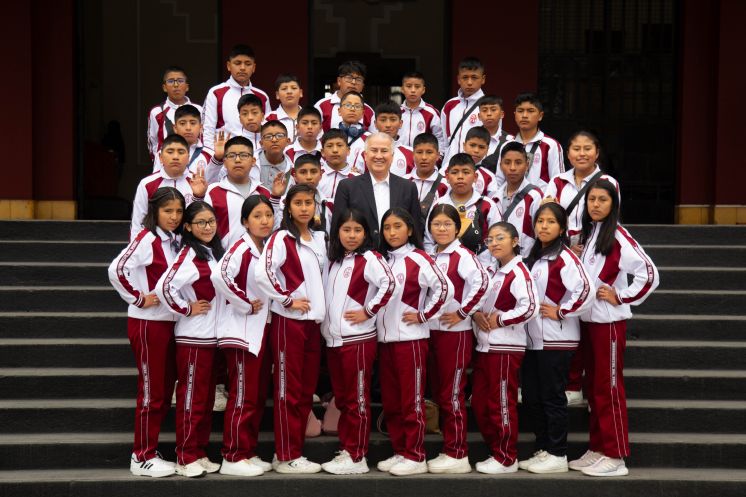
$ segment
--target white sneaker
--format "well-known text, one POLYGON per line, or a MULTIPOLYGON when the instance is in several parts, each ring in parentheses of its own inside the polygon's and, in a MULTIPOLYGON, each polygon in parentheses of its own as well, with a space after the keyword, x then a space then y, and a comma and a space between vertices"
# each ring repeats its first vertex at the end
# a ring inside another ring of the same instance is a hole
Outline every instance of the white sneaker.
POLYGON ((567 405, 570 406, 575 405, 579 405, 583 403, 583 396, 582 391, 569 391, 565 391, 567 399, 567 405))
POLYGON ((581 470, 582 473, 589 476, 605 477, 616 476, 626 476, 629 472, 623 459, 612 458, 604 456, 602 456, 596 463, 581 470))
POLYGON ((321 465, 310 461, 301 456, 299 458, 289 461, 280 462, 275 469, 276 473, 287 474, 309 474, 321 472, 321 465))
POLYGON ((209 474, 217 472, 220 469, 221 465, 211 461, 206 457, 200 458, 196 462, 200 464, 206 471, 209 474))
POLYGON ((546 451, 542 450, 540 451, 536 451, 531 458, 527 459, 528 460, 519 461, 518 468, 523 470, 527 470, 531 465, 543 460, 549 455, 546 451))
POLYGON ((481 473, 488 474, 501 474, 512 473, 517 472, 518 468, 518 461, 514 462, 511 466, 505 466, 498 462, 492 456, 484 461, 476 463, 476 470, 481 473))
POLYGON ((338 475, 359 474, 369 473, 369 469, 366 458, 363 457, 360 461, 356 462, 353 461, 350 455, 346 450, 342 450, 330 461, 322 464, 321 466, 323 470, 329 473, 338 475))
POLYGON ((250 477, 263 475, 264 471, 260 467, 252 463, 247 458, 236 462, 230 462, 224 459, 219 470, 220 474, 229 475, 250 477))
POLYGON ((175 467, 175 471, 177 475, 183 476, 191 478, 196 478, 204 476, 207 472, 203 466, 197 461, 184 465, 180 465, 178 463, 175 467))
POLYGON ((392 467, 396 464, 404 460, 403 456, 396 454, 382 461, 378 462, 377 467, 378 470, 384 472, 389 472, 392 467))
POLYGON ((566 456, 559 457, 551 454, 547 454, 547 457, 532 464, 528 467, 528 471, 532 473, 544 474, 568 472, 568 464, 566 456))
POLYGON ((438 457, 427 462, 427 468, 430 473, 439 474, 461 474, 470 473, 472 470, 467 456, 459 459, 451 457, 446 454, 440 454, 438 457))
POLYGON ((273 458, 271 464, 272 469, 276 471, 277 467, 278 465, 279 467, 280 462, 277 457, 276 452, 274 455, 273 453, 273 458))
POLYGON ((390 474, 398 476, 403 476, 427 473, 428 471, 428 467, 425 461, 420 462, 404 458, 402 460, 393 465, 389 471, 390 474))
POLYGON ((587 450, 581 457, 575 460, 570 461, 568 465, 569 469, 579 471, 596 463, 599 459, 603 457, 603 454, 589 450, 587 450))
POLYGON ((226 390, 225 385, 221 384, 217 384, 215 391, 215 398, 214 402, 213 411, 223 412, 227 408, 228 394, 226 390))
POLYGON ((148 476, 156 478, 169 476, 175 474, 175 466, 173 463, 164 460, 157 456, 145 461, 138 462, 134 454, 131 455, 130 471, 133 475, 140 476, 148 476))
POLYGON ((274 469, 273 465, 263 460, 259 456, 255 456, 247 460, 252 464, 261 468, 264 472, 268 472, 274 469))

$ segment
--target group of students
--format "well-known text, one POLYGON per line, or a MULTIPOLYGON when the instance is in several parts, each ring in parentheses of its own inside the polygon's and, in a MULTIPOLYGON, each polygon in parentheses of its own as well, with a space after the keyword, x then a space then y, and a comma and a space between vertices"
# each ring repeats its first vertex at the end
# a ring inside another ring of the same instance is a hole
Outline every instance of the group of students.
POLYGON ((394 475, 471 472, 466 439, 468 402, 491 455, 475 469, 486 474, 512 473, 521 468, 537 474, 576 470, 595 477, 627 475, 624 459, 629 453, 623 371, 626 321, 631 317, 630 306, 643 302, 658 285, 658 270, 640 246, 619 223, 619 184, 597 166, 600 148, 594 135, 582 130, 569 139, 567 157, 573 168, 565 173, 562 147, 538 129, 543 107, 537 98, 527 93, 516 98, 517 138, 502 131, 502 100, 481 93, 485 69, 474 59, 463 60, 458 70, 459 94, 439 113, 423 101, 424 77, 414 72, 403 79, 404 104, 383 103, 373 111, 363 100, 364 66, 354 61, 340 65, 338 91, 312 108, 295 108, 302 94, 297 79, 284 75, 277 80, 278 110, 270 112, 267 96, 249 83, 256 59, 246 46, 233 49, 227 64, 232 78, 211 90, 202 111, 186 101, 186 74, 169 69, 163 78, 168 100, 155 109, 154 173, 141 181, 135 199, 130 243, 109 267, 110 281, 129 306, 128 332, 139 371, 134 446, 130 467, 134 475, 195 477, 218 471, 228 475, 257 476, 266 472, 356 474, 370 471, 366 459, 371 424, 370 389, 376 367, 385 419, 394 454, 376 466, 394 475), (372 145, 387 141, 390 173, 410 179, 418 189, 419 209, 383 209, 374 227, 359 209, 333 206, 339 184, 366 172, 372 145), (340 452, 322 465, 303 458, 305 431, 324 355, 339 417, 340 452), (577 460, 567 462, 567 404, 581 377, 590 410, 590 449, 577 460), (221 465, 210 461, 206 454, 218 375, 227 386, 221 465), (444 445, 439 457, 425 461, 425 396, 428 391, 439 406, 444 445), (273 386, 275 458, 265 462, 254 453, 270 382, 273 386), (158 435, 176 384, 176 464, 164 460, 157 451, 158 435), (534 456, 516 461, 518 388, 536 436, 534 456), (471 398, 466 394, 471 369, 471 398))

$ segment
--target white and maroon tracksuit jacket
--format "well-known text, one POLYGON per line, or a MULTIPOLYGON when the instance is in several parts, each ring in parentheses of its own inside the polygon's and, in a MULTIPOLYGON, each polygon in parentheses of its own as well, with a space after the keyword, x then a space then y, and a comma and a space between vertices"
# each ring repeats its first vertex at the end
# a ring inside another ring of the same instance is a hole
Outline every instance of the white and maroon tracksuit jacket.
MULTIPOLYGON (((566 209, 576 196, 580 189, 582 189, 592 176, 599 173, 600 169, 597 164, 595 170, 589 175, 581 181, 580 187, 576 186, 574 175, 574 169, 562 173, 553 177, 544 190, 544 196, 556 198, 559 203, 566 209)), ((582 229, 582 216, 585 206, 586 194, 579 201, 571 213, 568 213, 568 234, 573 245, 579 243, 579 236, 582 229)), ((617 194, 620 195, 619 185, 616 179, 603 173, 598 179, 604 179, 610 181, 616 188, 617 194)))
MULTIPOLYGON (((456 96, 447 101, 444 105, 441 111, 441 122, 444 128, 444 135, 447 148, 449 141, 462 117, 484 94, 483 90, 479 90, 469 97, 465 98, 461 89, 459 89, 456 96)), ((450 143, 455 144, 458 148, 456 153, 463 151, 463 145, 466 135, 471 128, 482 124, 478 117, 479 107, 475 107, 464 121, 461 127, 456 131, 456 135, 450 143)))
POLYGON ((425 252, 408 243, 403 246, 389 252, 389 265, 396 280, 396 287, 389 304, 379 311, 377 317, 378 340, 383 343, 427 339, 429 335, 429 320, 439 317, 443 311, 443 307, 453 296, 453 286, 425 252), (402 321, 403 314, 408 312, 417 312, 419 324, 406 325, 402 321))
MULTIPOLYGON (((246 86, 242 86, 230 76, 228 80, 211 88, 208 92, 204 102, 203 115, 203 139, 206 146, 214 149, 215 132, 222 129, 230 133, 232 137, 242 135, 242 126, 239 119, 238 102, 243 95, 253 92, 264 104, 264 114, 267 115, 271 113, 269 98, 267 93, 257 88, 250 83, 246 86)), ((260 145, 254 143, 255 150, 260 145)))
POLYGON ((547 185, 553 177, 565 171, 563 150, 559 142, 552 138, 547 136, 539 129, 537 133, 530 141, 523 143, 519 133, 516 137, 516 141, 524 144, 527 154, 533 153, 534 154, 526 175, 529 182, 537 186, 545 191, 547 185))
MULTIPOLYGON (((330 96, 319 100, 313 105, 318 109, 322 116, 322 127, 323 133, 332 129, 338 129, 342 118, 339 114, 339 107, 341 98, 336 91, 330 96)), ((374 119, 374 111, 369 105, 364 104, 363 116, 359 122, 363 126, 364 130, 369 130, 374 119)))
POLYGON ((520 235, 519 242, 521 249, 521 254, 524 258, 528 256, 535 242, 534 223, 533 224, 534 216, 541 203, 543 195, 541 190, 537 187, 534 188, 527 193, 522 200, 513 210, 507 219, 504 218, 504 214, 513 201, 513 197, 529 185, 528 180, 524 178, 523 182, 513 193, 511 197, 506 197, 506 191, 509 186, 505 182, 498 190, 494 199, 495 203, 500 214, 501 219, 510 223, 514 226, 520 235))
POLYGON ((438 180, 438 185, 433 199, 433 203, 440 197, 445 196, 449 189, 449 186, 444 176, 437 171, 437 168, 428 178, 423 179, 418 176, 416 169, 404 177, 414 183, 417 188, 418 194, 418 198, 420 202, 424 201, 433 186, 435 181, 438 180), (440 180, 437 179, 440 174, 440 180))
POLYGON ((321 231, 312 231, 312 241, 306 241, 301 238, 297 239, 285 229, 272 234, 265 246, 260 263, 256 266, 255 277, 259 289, 271 299, 271 311, 290 319, 299 320, 311 320, 321 324, 324 318, 326 307, 322 274, 327 261, 325 241, 325 233, 321 231), (310 310, 306 313, 290 309, 293 299, 304 298, 310 300, 310 310))
POLYGON ((152 174, 142 179, 138 185, 133 203, 131 230, 131 240, 143 229, 142 221, 148 209, 148 201, 158 188, 163 187, 173 187, 180 191, 185 198, 186 206, 190 205, 195 200, 201 200, 201 198, 194 197, 191 185, 192 174, 187 168, 181 176, 174 178, 167 175, 163 170, 152 174))
POLYGON ((609 323, 626 320, 632 317, 630 306, 640 304, 659 286, 659 275, 656 267, 640 245, 636 242, 625 228, 618 226, 615 235, 615 242, 609 255, 605 256, 595 251, 598 236, 602 223, 594 222, 590 238, 585 244, 581 259, 591 278, 593 284, 598 288, 604 285, 613 287, 617 293, 619 305, 612 305, 604 300, 595 299, 591 308, 580 317, 581 321, 596 323, 609 323), (628 286, 628 275, 633 275, 633 282, 628 286))
POLYGON ((321 170, 322 174, 317 190, 325 197, 329 199, 334 199, 337 187, 342 180, 354 177, 360 174, 360 171, 355 169, 348 163, 345 167, 340 170, 335 170, 327 164, 323 162, 321 170))
MULTIPOLYGON (((325 232, 329 235, 334 206, 333 200, 326 197, 317 191, 315 198, 315 220, 323 226, 325 232)), ((279 229, 282 219, 285 203, 286 194, 281 197, 278 206, 275 211, 275 223, 274 230, 279 229)), ((315 226, 318 228, 318 224, 315 226)))
MULTIPOLYGON (((496 133, 491 135, 487 155, 491 155, 500 152, 502 148, 498 149, 502 137, 503 146, 507 143, 515 140, 515 136, 508 133, 502 128, 502 119, 496 133)), ((498 182, 500 183, 505 181, 505 179, 498 176, 498 182)), ((497 170, 499 173, 500 169, 498 164, 497 170)))
MULTIPOLYGON (((241 211, 245 198, 227 178, 209 186, 204 200, 214 208, 217 221, 218 233, 221 237, 221 243, 226 250, 246 233, 246 229, 241 222, 241 211)), ((265 196, 272 204, 276 214, 278 210, 280 199, 272 196, 268 190, 256 182, 252 182, 252 190, 249 195, 259 194, 265 196)), ((275 228, 280 227, 277 222, 275 228)), ((276 222, 279 217, 275 216, 276 222)))
POLYGON ((197 108, 200 113, 204 112, 201 106, 191 101, 186 97, 185 103, 180 105, 173 102, 168 98, 161 104, 155 106, 149 111, 147 131, 147 140, 149 153, 153 160, 157 157, 164 139, 168 136, 168 131, 167 120, 173 128, 175 111, 181 106, 189 104, 197 108))
POLYGON ((146 309, 142 308, 145 295, 155 292, 156 283, 172 262, 175 256, 171 247, 171 239, 178 236, 158 228, 155 234, 146 229, 142 229, 122 252, 113 260, 108 269, 109 278, 113 287, 128 304, 128 316, 136 319, 155 321, 176 321, 176 317, 170 312, 162 300, 159 305, 150 307, 146 309))
POLYGON ((451 283, 454 291, 453 296, 444 306, 441 313, 457 312, 463 320, 449 328, 442 326, 438 319, 430 319, 430 330, 438 330, 450 332, 472 331, 471 315, 479 310, 486 295, 490 277, 474 253, 466 249, 457 238, 441 252, 434 255, 433 259, 435 264, 448 279, 451 283))
POLYGON ((376 314, 389 303, 396 286, 393 274, 384 258, 375 251, 369 250, 362 254, 352 253, 345 255, 343 259, 332 263, 325 278, 326 317, 321 327, 321 332, 328 347, 338 347, 347 344, 377 339, 376 322, 376 314), (370 319, 358 324, 352 324, 344 319, 345 312, 364 309, 370 319))
POLYGON ((432 133, 438 140, 440 153, 443 154, 447 147, 447 143, 444 130, 441 121, 440 112, 433 106, 421 99, 418 107, 411 109, 405 103, 401 105, 402 117, 402 126, 399 133, 399 141, 404 145, 412 148, 414 139, 421 133, 432 133))
POLYGON ((541 302, 559 306, 559 321, 539 316, 527 323, 528 339, 527 348, 531 350, 576 350, 580 337, 580 327, 578 317, 592 307, 595 296, 595 288, 586 270, 576 255, 568 247, 563 247, 556 256, 543 257, 535 262, 531 270, 541 302))
POLYGON ((296 159, 302 155, 312 153, 316 153, 320 157, 321 150, 322 148, 320 140, 317 140, 314 150, 311 153, 307 150, 296 140, 286 147, 284 151, 285 155, 288 156, 292 163, 295 164, 296 159))
POLYGON ((296 133, 296 120, 289 116, 280 104, 276 109, 266 114, 264 118, 265 122, 275 120, 282 122, 285 126, 287 130, 288 138, 292 143, 295 139, 296 133))
MULTIPOLYGON (((400 141, 394 141, 394 154, 390 170, 390 172, 399 176, 404 177, 415 169, 414 161, 414 155, 412 149, 406 146, 402 145, 400 141)), ((364 172, 367 168, 364 152, 365 152, 365 143, 367 139, 372 133, 366 133, 352 143, 348 157, 348 164, 360 171, 364 172)))
POLYGON ((194 251, 188 246, 184 246, 173 262, 157 283, 156 290, 158 296, 167 306, 170 311, 179 317, 175 327, 175 340, 177 345, 181 344, 192 347, 217 347, 217 331, 219 319, 223 310, 224 304, 222 299, 216 298, 216 293, 210 277, 217 265, 217 261, 211 256, 209 260, 198 259, 194 251), (192 316, 190 302, 205 300, 211 304, 211 309, 205 314, 192 316))
POLYGON ((262 255, 248 233, 244 233, 226 252, 216 266, 211 276, 211 280, 219 296, 227 300, 217 333, 218 346, 243 349, 258 357, 264 342, 266 324, 269 319, 269 300, 257 285, 255 277, 256 267, 262 255), (250 302, 259 299, 263 304, 262 309, 256 310, 250 302))
POLYGON ((524 324, 538 316, 540 303, 536 286, 528 269, 522 261, 521 256, 515 256, 511 261, 498 269, 491 279, 488 293, 481 310, 486 315, 499 311, 498 326, 487 333, 480 330, 475 330, 477 345, 475 349, 479 352, 524 353, 526 346, 527 338, 524 324))

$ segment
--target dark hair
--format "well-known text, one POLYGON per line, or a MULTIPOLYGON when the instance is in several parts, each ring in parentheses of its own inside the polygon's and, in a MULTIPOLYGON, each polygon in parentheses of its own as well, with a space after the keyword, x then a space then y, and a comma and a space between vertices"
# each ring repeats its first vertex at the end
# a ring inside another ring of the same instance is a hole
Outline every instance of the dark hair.
POLYGON ((377 105, 375 109, 375 115, 377 116, 380 114, 391 114, 395 115, 400 118, 401 118, 402 113, 400 105, 395 102, 391 101, 386 101, 388 102, 383 102, 377 105))
POLYGON ((245 146, 251 150, 252 154, 254 150, 254 146, 250 139, 242 136, 234 136, 227 141, 224 146, 224 153, 227 153, 229 149, 234 146, 245 146))
POLYGON ((616 231, 620 221, 620 205, 619 196, 617 191, 615 185, 606 179, 599 179, 590 185, 585 195, 582 220, 581 244, 586 244, 589 240, 593 229, 592 222, 588 209, 587 198, 592 189, 603 189, 608 193, 612 200, 612 206, 609 214, 602 224, 595 245, 595 253, 599 253, 605 256, 609 254, 614 246, 616 231))
POLYGON ((315 153, 305 153, 298 156, 297 157, 294 163, 294 168, 299 168, 306 164, 312 164, 319 168, 320 170, 321 166, 320 160, 315 153))
POLYGON ((282 73, 276 78, 275 83, 275 90, 277 91, 282 84, 287 83, 293 82, 297 83, 300 88, 300 79, 296 75, 287 73, 282 73))
POLYGON ((600 168, 604 162, 601 158, 601 154, 604 152, 600 144, 600 141, 596 135, 590 131, 586 130, 578 130, 571 135, 567 142, 567 146, 564 151, 568 152, 573 141, 579 137, 585 137, 589 139, 593 143, 597 150, 599 155, 596 161, 600 168))
POLYGON ((484 66, 481 61, 481 60, 475 57, 464 57, 459 63, 458 68, 458 72, 465 70, 480 70, 484 72, 484 66))
POLYGON ((509 152, 518 152, 522 154, 525 160, 527 160, 527 154, 524 145, 517 141, 513 141, 505 144, 502 148, 500 152, 500 160, 509 152))
POLYGON ((315 107, 311 106, 301 107, 297 117, 297 121, 299 121, 305 117, 310 116, 316 117, 321 122, 322 117, 320 112, 315 107))
MULTIPOLYGON (((493 230, 491 229, 497 228, 501 229, 505 231, 510 235, 511 239, 520 239, 517 229, 510 223, 505 221, 501 221, 493 224, 488 228, 487 233, 493 230)), ((519 255, 521 249, 519 244, 512 248, 514 255, 519 255)))
POLYGON ((169 66, 164 70, 162 79, 165 84, 167 74, 173 72, 179 72, 183 74, 187 80, 188 83, 188 77, 186 72, 182 67, 174 65, 170 66, 169 66))
POLYGON ((352 60, 341 63, 338 67, 337 74, 338 77, 354 74, 358 74, 365 78, 367 71, 366 65, 357 60, 352 60))
MULTIPOLYGON (((210 260, 210 254, 207 248, 212 249, 212 257, 216 260, 220 259, 224 253, 224 249, 221 242, 221 234, 216 224, 215 235, 207 245, 204 244, 195 237, 192 232, 184 228, 182 235, 182 246, 188 246, 193 249, 198 259, 205 260, 210 260)), ((203 201, 194 201, 185 209, 182 225, 191 224, 198 213, 207 210, 215 215, 215 211, 211 205, 203 201)))
POLYGON ((244 222, 250 215, 253 210, 260 204, 264 204, 268 206, 274 214, 274 209, 271 202, 264 195, 258 194, 252 194, 244 200, 241 210, 241 221, 244 222))
POLYGON ((326 143, 326 142, 332 139, 342 139, 347 145, 347 136, 343 130, 336 128, 332 128, 325 132, 324 132, 321 138, 322 148, 326 143))
POLYGON ((184 117, 196 117, 201 123, 201 114, 199 110, 193 105, 189 104, 185 104, 177 108, 174 114, 174 123, 180 119, 184 117))
POLYGON ((259 107, 263 114, 265 109, 264 103, 259 97, 252 93, 248 93, 240 97, 237 104, 237 108, 239 112, 243 107, 248 106, 254 106, 259 107))
MULTIPOLYGON (((281 228, 286 230, 298 240, 300 237, 300 231, 293 221, 290 212, 290 207, 293 199, 297 194, 304 193, 310 194, 316 203, 316 189, 310 185, 304 184, 294 184, 288 191, 285 198, 285 203, 282 216, 281 228)), ((309 230, 313 230, 314 224, 312 219, 308 226, 309 230)))
POLYGON ((498 96, 494 95, 485 95, 479 99, 477 104, 479 108, 484 105, 497 105, 503 108, 504 103, 502 98, 498 96))
POLYGON ((423 84, 425 83, 425 79, 424 74, 418 71, 409 71, 402 76, 402 82, 407 79, 418 79, 422 80, 423 84))
POLYGON ((476 170, 476 167, 474 161, 470 155, 462 152, 454 155, 450 158, 446 171, 450 170, 452 167, 456 166, 467 165, 471 167, 476 170))
POLYGON ((529 92, 525 92, 518 95, 515 100, 514 104, 516 107, 523 103, 527 102, 533 105, 541 112, 543 112, 543 106, 541 102, 538 97, 534 94, 529 92))
MULTIPOLYGON (((178 200, 181 204, 182 210, 185 210, 185 200, 181 192, 173 187, 159 187, 148 200, 148 209, 142 220, 143 227, 155 234, 158 226, 158 221, 159 209, 172 200, 178 200)), ((181 224, 176 228, 175 233, 181 233, 182 225, 181 224)))
POLYGON ((185 138, 180 135, 176 134, 169 134, 164 140, 160 149, 163 150, 169 145, 174 144, 178 144, 184 146, 189 151, 189 145, 185 138))
POLYGON ((271 127, 277 127, 282 128, 287 134, 287 128, 285 124, 278 120, 269 120, 271 121, 266 121, 261 127, 261 132, 263 132, 267 129, 271 127))
POLYGON ((447 216, 455 223, 456 229, 456 240, 461 229, 461 219, 457 210, 455 207, 449 204, 436 204, 432 209, 428 217, 427 228, 432 234, 431 224, 437 215, 443 214, 447 216))
POLYGON ((346 250, 342 245, 339 238, 339 231, 344 223, 351 220, 361 225, 365 234, 362 244, 354 251, 360 254, 373 249, 373 242, 371 238, 369 226, 365 217, 361 211, 355 208, 343 209, 336 219, 330 230, 330 237, 328 255, 329 260, 333 262, 339 261, 344 257, 346 250))
POLYGON ((437 137, 433 134, 428 132, 424 132, 416 136, 413 141, 413 149, 420 145, 424 145, 428 144, 435 147, 436 151, 439 149, 439 143, 437 137))
POLYGON ((469 129, 465 137, 464 142, 474 139, 480 140, 484 142, 489 145, 491 138, 489 131, 483 126, 476 126, 469 129))
POLYGON ((229 61, 238 56, 244 55, 249 57, 253 59, 256 59, 253 49, 249 45, 243 44, 234 45, 228 55, 228 59, 229 61))
POLYGON ((423 249, 422 237, 416 227, 411 213, 403 208, 399 207, 394 207, 389 209, 384 213, 380 223, 381 228, 381 232, 379 247, 379 251, 387 260, 389 257, 389 252, 393 248, 387 242, 383 233, 383 226, 388 217, 394 216, 403 220, 407 226, 412 232, 408 239, 408 243, 413 245, 419 249, 423 249))
POLYGON ((532 268, 535 262, 547 255, 557 255, 561 251, 563 247, 570 245, 570 240, 567 232, 568 226, 568 217, 564 208, 560 205, 554 202, 549 202, 540 206, 534 215, 532 222, 535 231, 535 226, 540 214, 546 210, 550 210, 557 220, 561 230, 560 234, 548 247, 543 247, 537 237, 526 261, 527 267, 532 268))
POLYGON ((340 98, 340 105, 346 101, 350 96, 357 96, 360 100, 363 105, 364 105, 365 101, 364 96, 360 93, 356 91, 353 90, 348 92, 340 98))

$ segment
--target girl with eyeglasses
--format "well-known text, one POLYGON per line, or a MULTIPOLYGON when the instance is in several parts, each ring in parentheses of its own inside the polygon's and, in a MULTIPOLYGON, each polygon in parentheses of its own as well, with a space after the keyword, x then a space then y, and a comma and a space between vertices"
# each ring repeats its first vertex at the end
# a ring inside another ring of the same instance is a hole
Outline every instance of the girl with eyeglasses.
POLYGON ((498 261, 498 267, 491 279, 487 295, 480 309, 473 317, 476 324, 476 354, 472 379, 472 409, 480 431, 491 455, 485 460, 476 464, 477 472, 496 475, 516 472, 518 468, 517 455, 518 424, 517 407, 519 372, 526 345, 525 324, 536 317, 539 311, 539 299, 535 284, 528 269, 520 257, 519 235, 515 227, 508 222, 498 222, 490 227, 486 241, 490 253, 498 261))
POLYGON ((210 205, 202 201, 194 201, 184 213, 182 248, 175 260, 161 277, 156 286, 157 295, 178 318, 175 329, 177 380, 176 399, 176 453, 177 457, 176 474, 188 477, 198 477, 218 471, 220 465, 212 462, 207 458, 206 449, 209 441, 215 392, 215 382, 213 361, 217 346, 217 328, 222 310, 221 299, 217 298, 215 290, 210 278, 224 252, 220 242, 214 210, 210 205))
POLYGON ((128 337, 135 356, 138 373, 138 379, 134 443, 130 466, 132 474, 140 476, 163 477, 174 474, 174 463, 163 460, 157 450, 158 440, 162 422, 170 409, 176 374, 175 357, 174 326, 176 319, 155 293, 155 283, 166 270, 178 253, 185 202, 183 195, 174 187, 162 187, 155 191, 148 201, 148 209, 143 222, 144 227, 112 262, 108 269, 111 284, 128 304, 128 337))
POLYGON ((428 461, 428 471, 432 473, 469 473, 472 469, 468 461, 467 432, 467 418, 465 390, 467 379, 466 369, 470 365, 473 347, 472 314, 476 312, 486 295, 490 277, 473 252, 464 247, 457 236, 461 228, 461 219, 455 207, 447 204, 438 204, 430 211, 428 229, 435 244, 434 263, 454 286, 454 298, 444 305, 442 316, 429 320, 430 334, 430 352, 428 368, 431 391, 440 409, 440 426, 444 440, 443 448, 438 457, 428 461))
POLYGON ((270 299, 271 321, 270 340, 274 363, 274 423, 276 458, 272 465, 277 472, 291 474, 318 473, 322 467, 302 456, 306 426, 320 369, 321 349, 320 324, 324 318, 326 309, 322 274, 327 263, 327 255, 324 231, 314 231, 315 189, 309 185, 297 184, 290 188, 285 199, 282 228, 270 237, 255 270, 255 276, 258 287, 270 299))
POLYGON ((382 236, 379 252, 386 257, 397 284, 389 305, 379 311, 377 321, 380 361, 380 380, 384 416, 394 452, 393 456, 378 463, 378 469, 399 476, 426 473, 428 469, 425 459, 424 443, 425 429, 425 413, 424 396, 428 350, 428 340, 430 333, 428 321, 439 317, 444 305, 453 297, 453 287, 446 277, 422 248, 421 236, 416 229, 412 215, 402 208, 397 207, 386 210, 381 221, 382 236))

